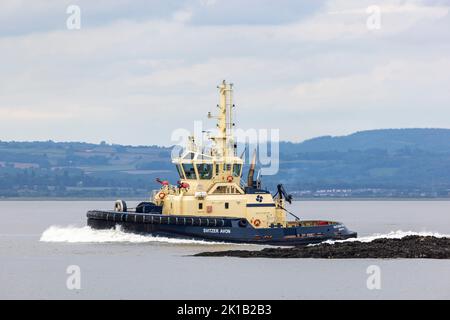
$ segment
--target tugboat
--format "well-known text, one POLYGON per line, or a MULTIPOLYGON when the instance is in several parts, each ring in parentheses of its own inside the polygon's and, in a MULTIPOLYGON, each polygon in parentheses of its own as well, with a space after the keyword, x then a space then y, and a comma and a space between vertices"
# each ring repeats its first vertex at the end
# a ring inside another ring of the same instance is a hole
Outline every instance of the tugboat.
MULTIPOLYGON (((87 225, 95 229, 108 229, 120 226, 123 231, 156 236, 233 243, 246 243, 268 245, 303 245, 322 242, 326 240, 338 240, 356 237, 358 233, 350 231, 340 222, 328 221, 303 221, 285 208, 286 203, 292 203, 292 196, 287 193, 282 184, 278 185, 276 194, 272 196, 270 192, 262 189, 260 179, 254 179, 256 160, 256 153, 253 154, 246 183, 242 177, 243 159, 237 156, 237 147, 233 134, 232 107, 233 85, 224 81, 218 86, 220 99, 217 121, 218 134, 209 138, 212 143, 211 149, 206 151, 197 145, 193 137, 189 137, 188 145, 173 162, 178 172, 180 179, 176 185, 171 185, 168 181, 156 180, 162 185, 159 190, 154 191, 150 201, 142 202, 134 208, 128 208, 124 200, 116 200, 114 210, 92 210, 87 212, 87 225), (288 212, 295 219, 287 219, 288 212)), ((214 118, 209 112, 208 118, 214 118)))

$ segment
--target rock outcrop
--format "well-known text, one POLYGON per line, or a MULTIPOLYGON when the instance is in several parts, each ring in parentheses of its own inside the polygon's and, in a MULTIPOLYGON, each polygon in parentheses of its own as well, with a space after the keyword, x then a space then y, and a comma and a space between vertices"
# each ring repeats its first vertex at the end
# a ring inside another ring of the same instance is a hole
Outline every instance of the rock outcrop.
POLYGON ((194 256, 211 257, 231 257, 254 258, 311 258, 334 259, 354 259, 369 258, 392 259, 396 258, 417 259, 450 259, 450 238, 440 238, 428 236, 407 236, 400 239, 377 239, 370 242, 351 241, 345 242, 338 242, 331 244, 327 243, 311 246, 301 246, 286 248, 280 248, 276 247, 253 251, 247 250, 236 250, 212 252, 205 252, 197 254, 194 256))

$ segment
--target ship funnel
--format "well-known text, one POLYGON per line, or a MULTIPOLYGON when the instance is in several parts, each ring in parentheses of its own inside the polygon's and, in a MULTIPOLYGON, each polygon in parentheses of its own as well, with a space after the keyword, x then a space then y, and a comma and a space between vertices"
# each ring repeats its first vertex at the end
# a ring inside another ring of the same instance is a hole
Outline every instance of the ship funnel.
POLYGON ((256 163, 256 148, 253 153, 252 159, 250 165, 249 171, 248 173, 247 186, 249 187, 253 187, 254 183, 254 175, 256 163))

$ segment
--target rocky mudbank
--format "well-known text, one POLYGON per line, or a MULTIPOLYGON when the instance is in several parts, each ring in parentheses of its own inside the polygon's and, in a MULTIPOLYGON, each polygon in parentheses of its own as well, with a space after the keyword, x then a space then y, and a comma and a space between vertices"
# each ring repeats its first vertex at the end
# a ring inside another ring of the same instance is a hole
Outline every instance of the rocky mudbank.
POLYGON ((252 251, 246 250, 236 250, 212 252, 205 252, 197 254, 194 256, 211 257, 231 257, 254 258, 311 258, 334 259, 354 259, 369 258, 392 259, 396 258, 419 259, 450 259, 450 238, 440 238, 429 236, 407 236, 400 239, 390 239, 382 238, 374 240, 370 242, 350 241, 338 242, 331 244, 327 243, 311 246, 301 246, 286 248, 265 248, 261 250, 252 251))

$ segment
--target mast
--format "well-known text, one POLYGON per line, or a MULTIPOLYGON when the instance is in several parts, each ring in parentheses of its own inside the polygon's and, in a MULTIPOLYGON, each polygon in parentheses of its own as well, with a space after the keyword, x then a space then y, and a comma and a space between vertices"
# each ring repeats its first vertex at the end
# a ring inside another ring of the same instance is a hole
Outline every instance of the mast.
MULTIPOLYGON (((219 91, 219 114, 217 117, 217 121, 218 135, 212 138, 216 144, 216 152, 220 155, 224 157, 235 156, 234 140, 233 131, 234 124, 232 118, 232 110, 234 106, 232 101, 233 99, 233 84, 228 83, 224 80, 218 87, 219 91)), ((209 112, 209 118, 212 118, 211 114, 209 112)))

